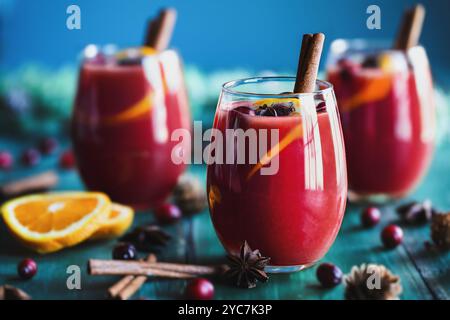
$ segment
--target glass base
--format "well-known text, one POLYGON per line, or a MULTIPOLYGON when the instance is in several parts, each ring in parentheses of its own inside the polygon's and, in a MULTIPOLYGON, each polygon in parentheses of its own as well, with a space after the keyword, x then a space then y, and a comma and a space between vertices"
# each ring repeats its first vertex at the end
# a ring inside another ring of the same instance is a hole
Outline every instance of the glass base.
POLYGON ((314 265, 316 263, 311 263, 309 264, 302 265, 286 266, 266 266, 264 270, 267 273, 291 273, 301 271, 310 267, 314 265))
POLYGON ((349 190, 348 193, 348 201, 352 203, 363 204, 381 204, 389 202, 395 201, 403 197, 403 195, 393 195, 380 193, 376 194, 365 194, 357 193, 353 191, 349 190))

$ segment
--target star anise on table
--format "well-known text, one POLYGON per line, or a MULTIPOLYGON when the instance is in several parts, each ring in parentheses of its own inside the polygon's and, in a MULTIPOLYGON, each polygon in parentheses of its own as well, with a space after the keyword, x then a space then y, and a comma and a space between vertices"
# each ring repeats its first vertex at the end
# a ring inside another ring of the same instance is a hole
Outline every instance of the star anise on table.
POLYGON ((240 249, 239 255, 232 254, 228 255, 229 264, 229 268, 225 271, 224 276, 235 282, 237 286, 245 288, 255 288, 258 281, 266 282, 269 278, 264 269, 270 260, 270 258, 262 256, 259 250, 252 250, 245 240, 240 249))
POLYGON ((132 243, 139 251, 149 252, 158 251, 162 247, 166 245, 172 237, 158 226, 157 225, 149 224, 150 225, 140 226, 136 228, 132 231, 121 238, 121 241, 132 243))
POLYGON ((431 220, 432 216, 437 212, 432 206, 431 200, 426 200, 422 202, 413 201, 400 206, 396 210, 402 219, 409 223, 414 224, 424 223, 431 220))

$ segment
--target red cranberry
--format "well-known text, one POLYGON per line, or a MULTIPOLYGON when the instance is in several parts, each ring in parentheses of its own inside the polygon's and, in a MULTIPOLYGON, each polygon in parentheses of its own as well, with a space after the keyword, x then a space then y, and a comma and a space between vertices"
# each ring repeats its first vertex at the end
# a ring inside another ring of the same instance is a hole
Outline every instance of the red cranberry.
POLYGON ((31 149, 27 149, 22 155, 22 161, 24 165, 31 166, 37 165, 40 161, 41 156, 40 155, 39 151, 33 148, 29 148, 31 149))
POLYGON ((46 138, 41 141, 39 146, 40 150, 42 153, 47 155, 51 154, 55 151, 58 146, 58 143, 56 139, 52 138, 48 137, 50 138, 46 138))
POLYGON ((59 162, 61 168, 62 167, 64 169, 70 169, 74 168, 75 164, 75 158, 73 153, 71 150, 67 150, 61 154, 59 162))
POLYGON ((213 298, 214 296, 214 287, 212 283, 208 280, 203 278, 196 278, 198 279, 194 279, 189 282, 186 288, 186 298, 190 299, 199 300, 209 300, 213 298))
POLYGON ((398 226, 393 224, 386 226, 383 230, 381 234, 381 239, 383 243, 386 248, 394 248, 400 244, 402 243, 403 237, 403 233, 402 229, 398 226))
POLYGON ((13 158, 11 154, 9 152, 5 151, 0 151, 0 169, 6 170, 11 168, 13 163, 13 158))
POLYGON ((157 208, 155 211, 155 215, 158 221, 162 223, 173 223, 178 220, 182 217, 182 213, 180 209, 176 205, 168 203, 165 203, 157 208))
POLYGON ((119 243, 114 247, 112 257, 113 255, 113 259, 118 260, 136 260, 137 258, 137 253, 136 249, 133 244, 127 243, 119 243))
POLYGON ((364 227, 370 227, 374 226, 379 223, 381 215, 381 213, 379 209, 375 207, 368 207, 362 212, 361 217, 361 221, 364 227))
POLYGON ((30 279, 36 275, 37 271, 37 265, 35 261, 31 259, 28 258, 23 260, 18 264, 17 269, 18 275, 23 279, 30 279))
POLYGON ((316 273, 317 278, 323 287, 327 288, 331 288, 336 286, 341 283, 343 276, 343 274, 340 268, 330 263, 323 263, 317 268, 316 273))

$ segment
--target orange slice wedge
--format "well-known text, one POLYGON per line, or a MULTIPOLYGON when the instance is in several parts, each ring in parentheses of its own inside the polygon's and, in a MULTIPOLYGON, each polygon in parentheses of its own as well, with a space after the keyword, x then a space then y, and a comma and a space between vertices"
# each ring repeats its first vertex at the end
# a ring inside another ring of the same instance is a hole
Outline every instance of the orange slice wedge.
POLYGON ((95 232, 91 238, 95 240, 100 239, 107 239, 117 237, 123 234, 131 225, 133 221, 134 217, 134 210, 130 207, 122 205, 116 203, 112 203, 109 214, 102 223, 101 227, 95 232))
POLYGON ((101 227, 102 223, 109 213, 111 208, 110 200, 104 193, 90 192, 66 192, 62 193, 38 194, 20 197, 9 201, 2 206, 1 210, 4 221, 13 235, 30 248, 40 253, 47 253, 57 251, 63 248, 73 246, 87 239, 101 227))

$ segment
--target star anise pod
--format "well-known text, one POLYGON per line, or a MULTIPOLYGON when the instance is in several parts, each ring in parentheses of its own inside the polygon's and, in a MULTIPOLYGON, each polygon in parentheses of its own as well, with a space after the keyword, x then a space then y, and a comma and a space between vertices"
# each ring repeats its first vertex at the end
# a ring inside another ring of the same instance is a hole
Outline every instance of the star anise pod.
POLYGON ((414 224, 424 223, 431 220, 432 216, 437 212, 432 206, 431 200, 426 200, 422 202, 413 201, 400 206, 396 210, 402 219, 409 223, 414 224))
POLYGON ((229 269, 225 271, 224 276, 235 282, 237 286, 245 288, 255 288, 257 281, 266 282, 269 278, 264 269, 270 260, 270 258, 262 256, 258 249, 253 251, 245 240, 240 249, 240 254, 238 255, 231 254, 227 257, 229 261, 229 269))
POLYGON ((163 230, 157 225, 150 224, 150 225, 141 226, 136 228, 132 231, 121 238, 121 241, 133 243, 137 250, 146 252, 157 251, 162 247, 166 245, 171 238, 171 236, 163 230))

